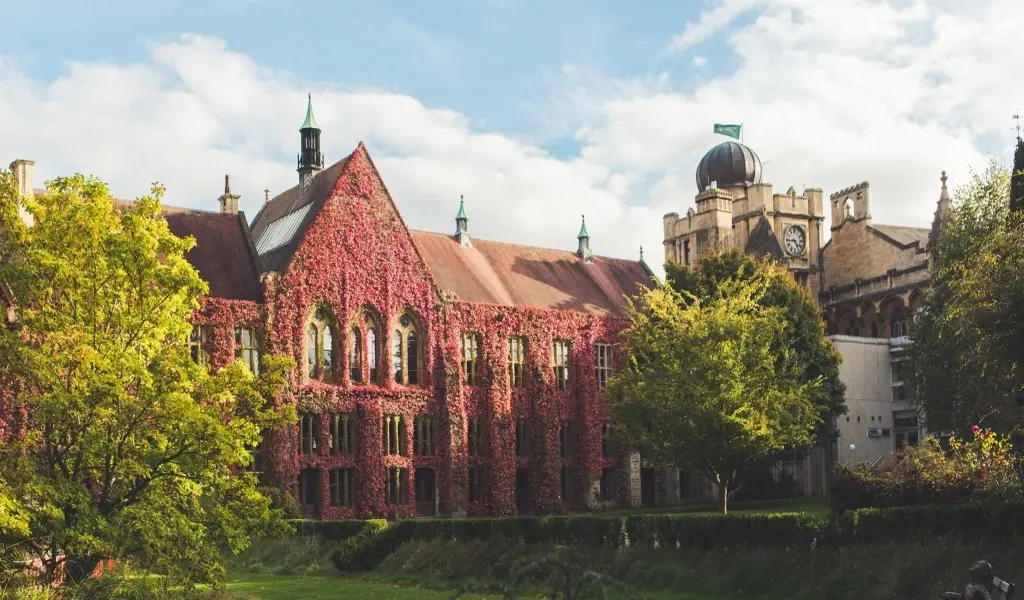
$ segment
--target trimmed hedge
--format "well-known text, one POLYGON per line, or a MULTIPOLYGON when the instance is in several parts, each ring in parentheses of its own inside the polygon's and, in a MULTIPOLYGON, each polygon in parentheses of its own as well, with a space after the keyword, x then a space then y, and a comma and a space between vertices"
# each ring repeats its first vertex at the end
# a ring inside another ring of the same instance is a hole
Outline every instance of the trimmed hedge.
POLYGON ((753 514, 668 514, 621 516, 580 515, 568 516, 384 521, 302 521, 295 524, 302 535, 317 535, 340 542, 332 554, 332 562, 341 571, 370 570, 408 540, 474 541, 487 540, 496 535, 530 544, 552 544, 560 546, 676 548, 699 549, 789 549, 900 541, 927 541, 953 536, 961 542, 992 540, 1024 540, 1024 506, 1015 504, 961 504, 853 510, 822 517, 799 513, 753 514))

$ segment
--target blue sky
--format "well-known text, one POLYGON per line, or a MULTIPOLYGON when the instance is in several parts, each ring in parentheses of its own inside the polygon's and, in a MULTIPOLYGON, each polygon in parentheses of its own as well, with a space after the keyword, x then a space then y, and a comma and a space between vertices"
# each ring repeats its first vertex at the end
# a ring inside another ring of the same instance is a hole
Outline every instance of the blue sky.
POLYGON ((0 50, 0 164, 18 158, 36 159, 39 180, 76 171, 97 174, 120 196, 140 196, 154 180, 167 184, 169 203, 211 209, 228 172, 247 214, 254 217, 268 188, 273 195, 295 184, 294 159, 307 91, 312 93, 329 163, 340 158, 364 139, 407 221, 414 228, 447 231, 462 193, 478 237, 572 249, 583 212, 597 253, 633 257, 642 243, 651 262, 661 262, 661 215, 693 206, 695 165, 706 150, 724 139, 711 133, 713 122, 744 122, 745 140, 764 160, 764 179, 778 189, 822 187, 826 194, 859 181, 871 182, 872 214, 877 222, 929 226, 943 169, 954 187, 991 156, 1007 160, 1012 139, 1010 116, 1024 97, 1024 79, 1006 73, 1024 73, 1024 52, 1013 52, 1024 24, 1013 0, 718 0, 674 2, 447 0, 428 2, 225 0, 161 2, 112 1, 28 3, 0 0, 6 24, 0 50))
MULTIPOLYGON (((693 88, 701 73, 685 57, 662 55, 667 40, 700 14, 700 2, 644 2, 628 8, 623 2, 571 0, 530 1, 496 0, 442 0, 434 2, 371 1, 199 0, 167 2, 117 1, 83 2, 66 0, 49 2, 44 12, 31 3, 11 2, 4 12, 21 26, 9 29, 0 41, 0 53, 19 57, 36 77, 57 78, 67 61, 144 62, 150 42, 173 41, 185 32, 217 37, 262 65, 288 71, 307 81, 327 81, 340 88, 389 90, 414 96, 428 106, 453 108, 471 119, 481 129, 533 139, 559 156, 578 152, 578 144, 547 120, 551 89, 567 63, 614 79, 670 73, 681 89, 693 88)), ((732 57, 723 43, 709 40, 700 50, 722 70, 731 68, 732 57)))

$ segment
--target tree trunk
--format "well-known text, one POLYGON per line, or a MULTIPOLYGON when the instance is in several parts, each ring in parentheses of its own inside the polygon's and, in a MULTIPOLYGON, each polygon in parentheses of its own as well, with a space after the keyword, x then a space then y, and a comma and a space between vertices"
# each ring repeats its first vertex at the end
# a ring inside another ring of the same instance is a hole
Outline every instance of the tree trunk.
POLYGON ((728 509, 728 499, 730 483, 728 478, 719 477, 719 491, 722 513, 727 515, 728 509))

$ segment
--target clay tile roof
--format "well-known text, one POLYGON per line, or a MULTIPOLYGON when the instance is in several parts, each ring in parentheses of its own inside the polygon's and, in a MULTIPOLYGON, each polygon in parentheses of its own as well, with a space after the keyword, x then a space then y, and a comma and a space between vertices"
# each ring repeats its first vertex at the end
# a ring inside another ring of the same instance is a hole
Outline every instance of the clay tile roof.
POLYGON ((259 264, 253 247, 244 213, 226 214, 183 210, 179 212, 164 212, 171 232, 180 237, 191 236, 196 239, 196 246, 185 256, 209 285, 209 295, 213 297, 261 302, 263 294, 259 276, 259 264))
POLYGON ((651 282, 651 273, 642 262, 596 257, 587 265, 572 252, 539 248, 474 239, 471 248, 463 248, 449 235, 422 231, 411 231, 412 238, 441 289, 454 292, 459 300, 511 306, 523 306, 605 314, 626 318, 627 297, 634 295, 651 282))
POLYGON ((286 238, 280 246, 277 241, 268 244, 273 247, 265 252, 259 257, 264 272, 275 271, 283 271, 287 266, 304 234, 328 198, 332 190, 351 154, 315 175, 309 187, 303 194, 299 195, 299 186, 294 186, 265 203, 252 223, 252 236, 258 247, 264 234, 279 235, 281 227, 270 227, 291 214, 295 223, 281 223, 289 226, 286 238))
POLYGON ((872 228, 887 237, 905 246, 909 246, 917 242, 922 249, 927 245, 929 239, 930 229, 913 227, 889 225, 871 224, 872 228))
MULTIPOLYGON (((262 301, 262 286, 259 279, 259 266, 244 213, 229 214, 162 205, 162 212, 172 233, 179 237, 193 236, 197 245, 186 254, 186 259, 198 270, 200 275, 209 285, 209 296, 217 298, 262 301)), ((114 203, 118 210, 128 210, 135 202, 115 199, 114 203)))

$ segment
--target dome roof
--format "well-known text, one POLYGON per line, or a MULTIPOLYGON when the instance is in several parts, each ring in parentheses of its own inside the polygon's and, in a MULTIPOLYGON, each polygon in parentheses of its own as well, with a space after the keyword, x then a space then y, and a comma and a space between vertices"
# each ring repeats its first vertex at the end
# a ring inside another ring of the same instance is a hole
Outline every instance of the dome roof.
POLYGON ((715 146, 704 155, 697 168, 696 179, 699 191, 704 191, 710 187, 711 182, 717 182, 717 187, 761 183, 762 167, 760 159, 755 152, 748 147, 740 143, 732 141, 728 141, 715 146))

